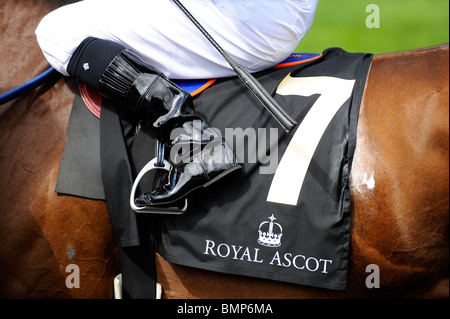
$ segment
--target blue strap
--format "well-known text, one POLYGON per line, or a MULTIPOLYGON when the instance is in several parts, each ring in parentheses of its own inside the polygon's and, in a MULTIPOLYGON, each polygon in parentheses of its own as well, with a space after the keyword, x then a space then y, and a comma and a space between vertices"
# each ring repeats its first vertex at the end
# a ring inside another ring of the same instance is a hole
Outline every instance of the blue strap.
POLYGON ((0 95, 0 105, 4 104, 25 94, 45 83, 54 75, 59 74, 52 66, 50 68, 35 78, 29 81, 10 91, 0 95))
MULTIPOLYGON (((49 69, 35 78, 10 91, 0 95, 0 105, 4 104, 23 95, 24 95, 48 81, 50 78, 56 74, 60 74, 51 66, 49 69)), ((187 92, 191 93, 197 90, 207 83, 209 79, 204 80, 179 80, 174 82, 187 92)), ((319 56, 319 54, 294 53, 284 61, 280 64, 302 61, 313 58, 319 56)))

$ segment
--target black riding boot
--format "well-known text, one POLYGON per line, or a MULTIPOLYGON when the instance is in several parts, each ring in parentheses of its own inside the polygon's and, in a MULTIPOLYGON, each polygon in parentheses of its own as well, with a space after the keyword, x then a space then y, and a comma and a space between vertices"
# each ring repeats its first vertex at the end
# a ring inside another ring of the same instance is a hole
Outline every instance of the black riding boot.
POLYGON ((111 46, 107 53, 111 56, 111 49, 116 50, 115 55, 106 67, 97 80, 87 79, 103 95, 118 101, 141 120, 145 121, 153 126, 156 137, 171 149, 169 161, 172 165, 167 184, 154 192, 141 195, 136 201, 137 206, 148 206, 172 203, 184 198, 195 189, 205 187, 217 181, 226 175, 241 167, 236 164, 233 151, 220 135, 210 129, 205 119, 194 110, 191 96, 155 69, 141 60, 135 53, 127 49, 120 50, 117 45, 108 41, 90 38, 86 40, 73 66, 69 65, 69 69, 74 69, 74 75, 84 82, 83 75, 85 71, 89 71, 92 63, 84 62, 83 56, 88 56, 107 46, 111 46))
POLYGON ((170 145, 170 134, 174 128, 179 126, 185 121, 202 118, 195 112, 190 94, 179 87, 168 79, 161 73, 150 66, 143 63, 138 56, 131 51, 126 49, 119 53, 111 62, 99 80, 98 91, 107 97, 122 102, 123 105, 139 119, 150 123, 153 127, 158 139, 162 140, 166 145, 170 145))
POLYGON ((199 188, 205 188, 234 171, 241 167, 235 163, 234 154, 232 150, 219 133, 208 127, 206 122, 202 120, 192 120, 183 123, 182 128, 177 128, 180 132, 172 142, 170 152, 170 159, 171 167, 168 176, 167 183, 152 193, 142 194, 135 202, 137 206, 143 206, 163 204, 170 204, 180 197, 180 194, 186 195, 199 188))

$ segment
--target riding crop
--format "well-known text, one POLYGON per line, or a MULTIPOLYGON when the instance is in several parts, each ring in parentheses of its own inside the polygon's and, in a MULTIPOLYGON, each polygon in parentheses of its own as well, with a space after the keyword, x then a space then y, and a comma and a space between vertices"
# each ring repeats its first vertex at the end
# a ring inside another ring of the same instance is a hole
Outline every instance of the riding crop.
POLYGON ((290 133, 297 123, 289 116, 273 98, 253 76, 227 54, 223 49, 214 39, 181 3, 179 0, 172 0, 183 12, 189 19, 211 43, 214 47, 225 59, 233 69, 240 79, 259 101, 278 122, 283 127, 287 133, 290 133))

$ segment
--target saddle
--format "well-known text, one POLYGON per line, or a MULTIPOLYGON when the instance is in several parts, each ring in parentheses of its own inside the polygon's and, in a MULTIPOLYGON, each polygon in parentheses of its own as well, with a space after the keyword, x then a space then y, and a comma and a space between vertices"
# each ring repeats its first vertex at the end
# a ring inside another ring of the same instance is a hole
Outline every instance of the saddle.
MULTIPOLYGON (((80 94, 88 110, 96 117, 100 120, 101 100, 101 95, 96 91, 82 83, 78 83, 80 94)), ((204 91, 214 83, 218 79, 206 79, 204 80, 179 80, 174 82, 184 90, 190 93, 194 97, 204 91)), ((311 61, 320 57, 323 54, 305 54, 293 53, 285 60, 279 64, 271 68, 274 69, 279 69, 297 65, 311 61)))

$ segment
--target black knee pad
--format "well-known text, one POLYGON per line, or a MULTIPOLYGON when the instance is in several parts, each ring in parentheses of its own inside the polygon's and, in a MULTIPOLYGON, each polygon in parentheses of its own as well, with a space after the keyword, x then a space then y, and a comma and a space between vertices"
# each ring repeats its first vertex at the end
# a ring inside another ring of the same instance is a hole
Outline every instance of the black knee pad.
POLYGON ((119 53, 125 49, 125 47, 112 41, 89 37, 82 41, 70 59, 67 70, 70 75, 75 77, 90 87, 97 90, 99 81, 106 69, 111 62, 119 53))

